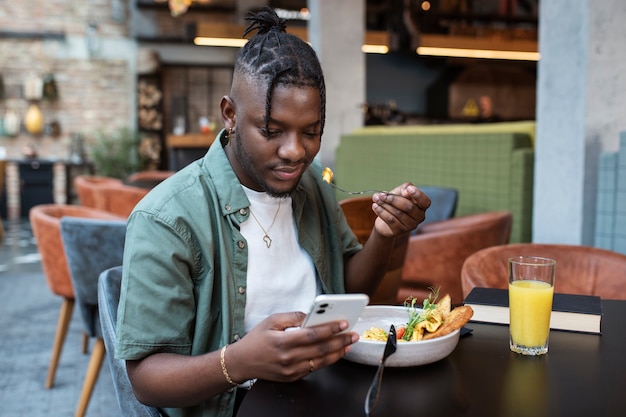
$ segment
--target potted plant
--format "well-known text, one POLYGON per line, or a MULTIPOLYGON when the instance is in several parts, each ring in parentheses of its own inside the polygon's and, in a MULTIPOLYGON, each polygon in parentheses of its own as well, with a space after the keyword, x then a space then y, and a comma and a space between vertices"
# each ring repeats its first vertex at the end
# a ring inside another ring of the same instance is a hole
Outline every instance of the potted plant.
POLYGON ((94 141, 91 146, 91 157, 94 163, 96 173, 99 175, 122 179, 133 173, 141 170, 143 166, 143 162, 139 154, 140 137, 139 133, 128 128, 120 128, 107 133, 103 130, 97 131, 94 136, 94 141))

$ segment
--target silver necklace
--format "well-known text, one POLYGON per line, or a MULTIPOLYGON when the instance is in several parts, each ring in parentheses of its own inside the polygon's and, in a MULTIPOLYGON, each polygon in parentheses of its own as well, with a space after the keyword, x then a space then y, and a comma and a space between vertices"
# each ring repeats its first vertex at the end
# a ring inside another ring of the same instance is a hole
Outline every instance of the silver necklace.
POLYGON ((280 210, 281 204, 282 201, 279 200, 278 208, 270 225, 267 230, 264 228, 254 213, 252 209, 252 207, 250 207, 250 212, 258 225, 264 233, 263 240, 265 243, 267 248, 269 249, 271 245, 272 241, 271 237, 269 236, 269 232, 273 226, 277 218, 278 214, 280 210))

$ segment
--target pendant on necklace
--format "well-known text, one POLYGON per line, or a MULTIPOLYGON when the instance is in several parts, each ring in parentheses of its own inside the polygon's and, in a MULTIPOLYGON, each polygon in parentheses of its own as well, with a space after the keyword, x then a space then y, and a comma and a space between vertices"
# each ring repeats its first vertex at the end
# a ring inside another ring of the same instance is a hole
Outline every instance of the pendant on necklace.
POLYGON ((263 240, 265 243, 267 248, 270 248, 272 241, 272 240, 267 233, 263 236, 263 240))

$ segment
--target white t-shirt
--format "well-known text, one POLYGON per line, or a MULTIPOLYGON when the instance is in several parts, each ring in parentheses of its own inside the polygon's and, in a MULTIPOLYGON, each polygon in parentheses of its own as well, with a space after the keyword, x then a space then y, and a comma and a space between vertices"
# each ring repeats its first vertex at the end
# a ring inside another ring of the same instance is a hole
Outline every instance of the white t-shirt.
POLYGON ((315 269, 310 256, 299 246, 295 221, 293 215, 291 198, 274 198, 263 192, 258 192, 242 187, 251 203, 252 212, 248 220, 241 224, 241 232, 248 244, 248 260, 247 291, 245 313, 245 327, 246 333, 270 314, 281 312, 299 311, 308 312, 318 291, 315 269), (265 231, 271 240, 270 246, 264 241, 265 231))

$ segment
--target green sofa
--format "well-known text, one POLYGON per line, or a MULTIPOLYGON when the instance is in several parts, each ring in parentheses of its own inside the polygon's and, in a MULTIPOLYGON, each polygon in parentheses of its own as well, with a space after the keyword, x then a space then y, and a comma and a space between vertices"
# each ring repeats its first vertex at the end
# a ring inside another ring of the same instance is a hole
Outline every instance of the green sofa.
MULTIPOLYGON (((507 210, 514 216, 510 243, 531 242, 534 153, 534 121, 501 123, 448 125, 365 127, 342 136, 337 150, 334 171, 334 180, 339 187, 349 190, 389 189, 406 181, 419 185, 439 186, 456 188, 459 192, 456 216, 492 211, 507 210)), ((349 196, 338 193, 339 200, 349 196)))

